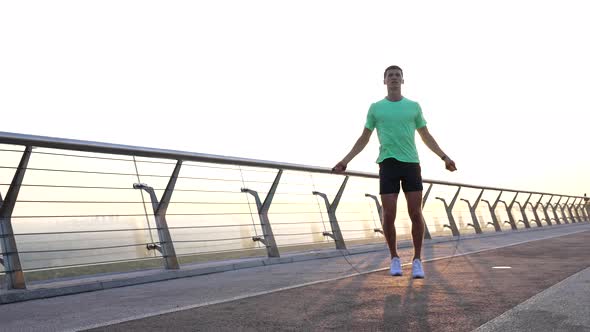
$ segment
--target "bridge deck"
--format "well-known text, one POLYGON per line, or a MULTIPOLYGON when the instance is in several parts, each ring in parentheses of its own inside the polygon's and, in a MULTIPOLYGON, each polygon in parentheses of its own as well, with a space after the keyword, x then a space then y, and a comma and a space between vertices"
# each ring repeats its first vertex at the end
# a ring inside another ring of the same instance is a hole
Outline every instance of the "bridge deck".
MULTIPOLYGON (((486 331, 506 330, 506 326, 530 326, 525 322, 515 322, 516 317, 528 317, 538 323, 537 316, 549 317, 544 325, 554 330, 590 330, 587 314, 587 303, 577 303, 590 297, 588 284, 589 274, 584 270, 590 266, 590 224, 558 226, 520 232, 508 232, 499 236, 479 237, 457 241, 427 244, 424 251, 426 280, 410 280, 408 266, 403 277, 390 277, 385 269, 389 260, 385 250, 347 256, 259 267, 53 298, 2 305, 0 316, 1 330, 58 330, 94 328, 109 331, 148 330, 312 330, 334 329, 338 330, 469 331, 493 320, 481 328, 486 331), (571 307, 586 309, 586 315, 575 314, 580 310, 564 310, 552 316, 539 314, 553 306, 538 304, 558 297, 562 307, 572 301, 571 307), (528 301, 543 308, 531 315, 523 315, 531 306, 528 301), (519 310, 520 315, 502 314, 522 303, 513 310, 519 310), (560 295, 574 287, 576 296, 560 295), (494 266, 510 266, 510 269, 493 269, 494 266), (550 287, 574 275, 554 288, 550 287)), ((402 260, 409 263, 411 248, 401 249, 402 260)))

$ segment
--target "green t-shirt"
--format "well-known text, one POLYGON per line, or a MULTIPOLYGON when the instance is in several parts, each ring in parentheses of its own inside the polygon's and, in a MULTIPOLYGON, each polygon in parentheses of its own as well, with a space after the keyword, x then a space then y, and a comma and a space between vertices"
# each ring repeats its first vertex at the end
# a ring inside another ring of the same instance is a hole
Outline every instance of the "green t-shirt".
POLYGON ((377 162, 378 164, 387 158, 394 158, 400 161, 405 162, 419 163, 419 158, 415 143, 415 130, 422 127, 426 126, 426 122, 423 116, 421 108, 419 104, 404 97, 399 101, 394 102, 384 99, 372 104, 368 112, 365 127, 371 131, 376 128, 380 144, 380 150, 377 162))

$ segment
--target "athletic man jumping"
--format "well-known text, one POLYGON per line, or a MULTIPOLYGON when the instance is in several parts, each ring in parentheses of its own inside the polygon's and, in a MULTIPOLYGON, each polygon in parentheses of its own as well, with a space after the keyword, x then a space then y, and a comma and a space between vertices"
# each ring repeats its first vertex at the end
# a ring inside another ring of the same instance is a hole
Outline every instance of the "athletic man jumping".
POLYGON ((414 248, 414 254, 412 266, 412 278, 424 278, 424 273, 421 261, 421 252, 424 235, 425 225, 422 213, 422 192, 423 188, 420 165, 415 142, 415 131, 417 130, 426 146, 444 161, 446 169, 452 172, 456 170, 455 162, 443 152, 429 132, 419 104, 402 96, 401 86, 404 82, 402 69, 397 66, 389 66, 384 73, 384 83, 387 87, 387 97, 371 105, 368 112, 365 127, 362 133, 351 150, 332 170, 337 173, 343 173, 346 169, 348 163, 365 148, 375 127, 380 143, 380 149, 377 161, 379 165, 380 192, 383 209, 383 230, 391 255, 390 274, 394 276, 402 276, 401 262, 397 252, 395 224, 397 199, 400 191, 400 181, 407 201, 408 211, 412 224, 412 236, 414 248))

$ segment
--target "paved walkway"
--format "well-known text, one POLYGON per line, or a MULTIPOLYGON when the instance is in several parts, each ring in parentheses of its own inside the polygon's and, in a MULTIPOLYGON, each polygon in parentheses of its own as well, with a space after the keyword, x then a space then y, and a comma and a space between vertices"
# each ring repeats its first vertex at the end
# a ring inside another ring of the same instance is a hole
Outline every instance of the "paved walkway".
MULTIPOLYGON (((590 266, 590 224, 574 224, 517 232, 507 232, 499 236, 480 237, 426 245, 424 251, 426 280, 411 280, 407 268, 403 277, 390 277, 384 269, 388 262, 387 252, 383 250, 368 253, 259 267, 53 298, 2 305, 0 312, 0 331, 34 331, 81 330, 91 328, 108 331, 153 330, 197 331, 204 330, 361 330, 470 331, 488 322, 501 322, 498 316, 544 291, 553 291, 550 287, 590 266), (510 269, 495 269, 494 266, 510 266, 510 269)), ((553 320, 568 321, 567 328, 590 329, 584 321, 570 322, 568 316, 557 316, 553 320)), ((588 287, 568 286, 579 292, 579 300, 589 298, 588 287)), ((411 249, 401 249, 402 260, 409 262, 411 249)), ((587 273, 567 280, 587 281, 587 273)), ((559 288, 552 297, 562 297, 559 288)), ((569 297, 577 306, 575 297, 569 297)), ((498 324, 498 330, 507 330, 498 324)))
POLYGON ((590 267, 566 279, 526 301, 477 329, 476 332, 524 331, 590 331, 590 267))

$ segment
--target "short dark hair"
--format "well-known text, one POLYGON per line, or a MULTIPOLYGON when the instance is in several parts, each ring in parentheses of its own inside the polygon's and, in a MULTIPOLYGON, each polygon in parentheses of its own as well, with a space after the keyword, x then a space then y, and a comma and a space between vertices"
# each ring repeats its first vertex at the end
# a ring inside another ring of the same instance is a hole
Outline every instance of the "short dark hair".
POLYGON ((400 67, 396 65, 392 65, 392 66, 387 67, 384 72, 384 77, 385 79, 388 70, 395 69, 400 70, 400 71, 402 75, 403 78, 403 71, 400 67))

